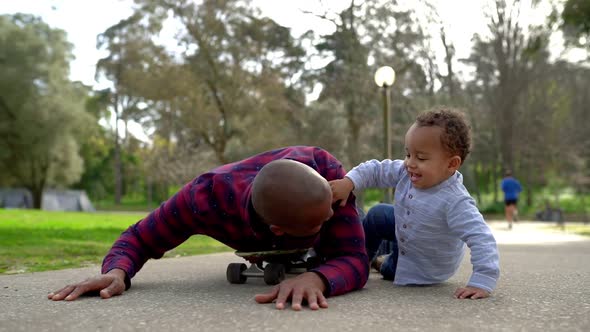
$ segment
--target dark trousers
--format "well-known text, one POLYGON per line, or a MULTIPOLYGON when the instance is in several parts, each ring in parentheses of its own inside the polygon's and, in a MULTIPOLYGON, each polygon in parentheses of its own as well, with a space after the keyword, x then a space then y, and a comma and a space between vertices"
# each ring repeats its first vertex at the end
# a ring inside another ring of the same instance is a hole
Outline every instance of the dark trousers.
POLYGON ((394 207, 390 204, 377 204, 369 210, 367 214, 363 219, 363 228, 365 233, 366 247, 369 258, 371 260, 380 255, 388 255, 381 267, 380 272, 385 280, 394 280, 398 257, 398 247, 395 232, 395 224, 394 207))

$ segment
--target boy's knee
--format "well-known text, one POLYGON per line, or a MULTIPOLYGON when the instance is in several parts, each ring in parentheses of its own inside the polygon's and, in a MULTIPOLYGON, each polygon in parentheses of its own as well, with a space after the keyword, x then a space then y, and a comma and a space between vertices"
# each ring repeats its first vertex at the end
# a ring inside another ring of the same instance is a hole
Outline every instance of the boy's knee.
POLYGON ((367 214, 363 220, 362 223, 365 229, 376 227, 382 224, 387 223, 389 219, 393 217, 393 206, 389 204, 380 203, 370 208, 367 214))
POLYGON ((387 218, 393 211, 393 206, 389 204, 379 203, 371 208, 368 212, 366 218, 364 219, 369 220, 387 218))
POLYGON ((370 209, 369 210, 367 214, 367 218, 371 217, 380 216, 386 215, 388 210, 393 208, 390 204, 380 203, 378 203, 370 209))

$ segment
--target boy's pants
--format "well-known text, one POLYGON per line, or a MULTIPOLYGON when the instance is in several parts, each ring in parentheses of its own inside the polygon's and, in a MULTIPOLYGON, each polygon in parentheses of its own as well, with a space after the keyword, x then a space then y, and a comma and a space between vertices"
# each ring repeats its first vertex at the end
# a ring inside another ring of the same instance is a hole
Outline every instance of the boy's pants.
POLYGON ((395 232, 395 225, 394 206, 390 204, 382 204, 376 205, 369 210, 366 216, 363 220, 363 227, 365 234, 366 248, 370 261, 373 260, 381 245, 384 240, 388 241, 389 252, 382 253, 388 255, 381 267, 380 272, 385 280, 394 280, 397 265, 398 255, 398 247, 395 232))

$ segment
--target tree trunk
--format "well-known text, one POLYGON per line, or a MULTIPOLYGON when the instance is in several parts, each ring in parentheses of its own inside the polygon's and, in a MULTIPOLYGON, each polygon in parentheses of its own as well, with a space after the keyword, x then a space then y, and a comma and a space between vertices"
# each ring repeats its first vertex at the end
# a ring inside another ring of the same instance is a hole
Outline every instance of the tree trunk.
MULTIPOLYGON (((359 142, 360 130, 359 126, 349 122, 350 127, 351 131, 350 130, 351 134, 347 150, 347 154, 348 160, 352 165, 347 169, 350 169, 360 163, 358 155, 359 149, 358 150, 359 142)), ((364 209, 364 192, 357 192, 356 195, 357 200, 356 201, 357 208, 364 209)))
POLYGON ((225 145, 224 144, 223 148, 218 148, 215 146, 213 146, 215 154, 217 158, 221 165, 224 165, 230 162, 228 160, 225 156, 224 153, 225 149, 225 145))
POLYGON ((118 205, 121 204, 122 192, 122 177, 120 149, 120 145, 118 135, 115 138, 114 164, 115 192, 114 202, 118 205))
POLYGON ((36 209, 41 209, 42 205, 42 202, 43 188, 26 188, 31 191, 33 202, 33 208, 36 209))
POLYGON ((153 183, 150 177, 149 176, 146 180, 147 192, 147 208, 150 209, 152 208, 153 198, 153 183))
POLYGON ((114 202, 117 206, 121 204, 122 192, 122 170, 120 144, 118 128, 119 130, 119 121, 120 117, 119 112, 118 98, 116 95, 114 104, 115 112, 115 131, 114 135, 115 139, 114 162, 115 193, 114 202))
POLYGON ((467 165, 467 169, 465 170, 465 174, 468 174, 471 179, 471 183, 473 188, 474 188, 474 194, 477 200, 478 204, 481 204, 481 191, 479 187, 479 183, 478 178, 479 180, 477 169, 477 163, 473 163, 472 165, 471 163, 467 165))
POLYGON ((498 164, 494 164, 490 172, 491 178, 491 183, 493 187, 493 202, 496 203, 499 201, 499 194, 498 190, 499 186, 499 178, 497 175, 498 164))
POLYGON ((526 206, 531 208, 533 200, 533 195, 531 175, 532 172, 528 171, 524 173, 526 174, 524 178, 523 184, 525 188, 526 198, 526 206))
POLYGON ((454 47, 452 44, 447 43, 446 33, 443 26, 440 30, 441 39, 443 46, 445 50, 445 61, 447 69, 446 84, 447 82, 448 88, 449 100, 454 103, 456 93, 454 81, 454 72, 452 64, 455 52, 454 47))
POLYGON ((32 160, 30 172, 29 185, 25 185, 25 188, 29 190, 31 193, 33 201, 32 204, 34 209, 42 209, 42 197, 45 186, 47 179, 49 167, 49 155, 39 155, 37 160, 32 160))

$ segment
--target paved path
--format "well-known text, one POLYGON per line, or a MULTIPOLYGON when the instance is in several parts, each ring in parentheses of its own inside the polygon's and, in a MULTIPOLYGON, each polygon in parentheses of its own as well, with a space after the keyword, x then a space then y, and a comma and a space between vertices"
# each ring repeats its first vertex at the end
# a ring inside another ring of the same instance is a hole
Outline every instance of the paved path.
POLYGON ((498 288, 493 297, 483 300, 457 300, 452 298, 453 291, 467 281, 471 268, 467 259, 457 274, 447 282, 437 286, 427 287, 396 287, 372 273, 369 281, 363 290, 328 299, 330 308, 317 311, 305 309, 300 312, 289 310, 278 311, 271 305, 259 305, 254 302, 253 295, 268 289, 261 279, 253 279, 242 285, 229 285, 225 279, 226 263, 241 261, 231 253, 168 259, 149 262, 134 280, 132 289, 121 296, 106 300, 88 296, 73 302, 53 302, 46 299, 47 292, 98 273, 97 267, 28 274, 0 276, 0 331, 266 331, 552 331, 590 331, 590 238, 543 230, 536 223, 518 223, 510 233, 502 223, 491 223, 500 247, 502 273, 498 288))

